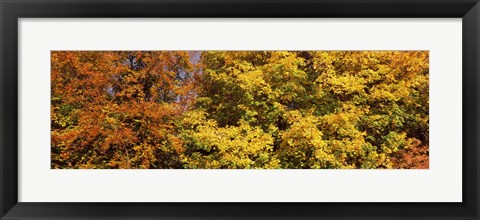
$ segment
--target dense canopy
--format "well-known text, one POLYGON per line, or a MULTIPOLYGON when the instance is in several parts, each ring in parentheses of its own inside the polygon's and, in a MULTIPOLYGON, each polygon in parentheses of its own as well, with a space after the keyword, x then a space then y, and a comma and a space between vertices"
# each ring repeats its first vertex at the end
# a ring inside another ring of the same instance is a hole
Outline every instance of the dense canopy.
POLYGON ((102 169, 129 168, 248 169, 253 168, 322 169, 429 168, 429 51, 52 51, 51 59, 51 168, 97 168, 102 169))

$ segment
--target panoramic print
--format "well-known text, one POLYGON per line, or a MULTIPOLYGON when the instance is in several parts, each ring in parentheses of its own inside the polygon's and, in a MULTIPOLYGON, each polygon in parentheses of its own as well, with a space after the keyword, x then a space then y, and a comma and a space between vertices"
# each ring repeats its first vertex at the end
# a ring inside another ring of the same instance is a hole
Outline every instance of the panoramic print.
POLYGON ((51 169, 429 169, 429 51, 51 51, 51 169))

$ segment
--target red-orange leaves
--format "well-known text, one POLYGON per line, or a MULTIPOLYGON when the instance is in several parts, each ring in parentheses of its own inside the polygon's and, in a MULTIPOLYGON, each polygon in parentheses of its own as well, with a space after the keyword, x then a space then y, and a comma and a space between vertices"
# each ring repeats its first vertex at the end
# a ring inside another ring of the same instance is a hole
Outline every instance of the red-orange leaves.
POLYGON ((190 61, 190 52, 114 52, 56 51, 51 53, 52 69, 51 73, 52 89, 51 115, 52 129, 52 168, 173 168, 179 166, 179 155, 183 150, 183 143, 175 134, 174 122, 177 116, 188 107, 187 103, 192 97, 194 66, 190 61))

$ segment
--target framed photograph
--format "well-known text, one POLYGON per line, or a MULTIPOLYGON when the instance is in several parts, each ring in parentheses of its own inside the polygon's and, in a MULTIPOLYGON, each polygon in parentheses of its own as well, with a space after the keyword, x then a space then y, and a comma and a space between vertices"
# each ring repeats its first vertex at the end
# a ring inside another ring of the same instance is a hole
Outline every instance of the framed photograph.
POLYGON ((479 219, 479 55, 480 6, 477 0, 352 1, 348 0, 197 1, 179 0, 113 1, 67 0, 0 0, 1 25, 0 94, 0 219, 7 219, 398 219, 479 219))

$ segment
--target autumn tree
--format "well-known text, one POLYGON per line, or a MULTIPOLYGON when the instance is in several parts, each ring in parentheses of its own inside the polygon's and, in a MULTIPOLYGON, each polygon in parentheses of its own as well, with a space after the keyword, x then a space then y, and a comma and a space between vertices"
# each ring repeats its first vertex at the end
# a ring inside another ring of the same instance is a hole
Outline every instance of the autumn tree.
POLYGON ((194 67, 190 61, 190 52, 99 52, 74 51, 62 52, 52 52, 52 159, 52 167, 93 168, 177 168, 181 166, 180 158, 183 148, 175 127, 172 121, 185 110, 193 95, 189 93, 193 83, 194 67))
MULTIPOLYGON (((273 138, 273 152, 269 153, 269 157, 278 160, 281 168, 395 168, 428 167, 428 52, 350 51, 301 51, 244 51, 238 52, 217 51, 201 53, 204 67, 199 89, 200 93, 196 101, 197 108, 204 112, 205 118, 212 121, 221 129, 248 125, 261 130, 273 138), (419 163, 404 165, 413 160, 419 163)), ((201 154, 207 157, 217 154, 214 149, 201 154)))

